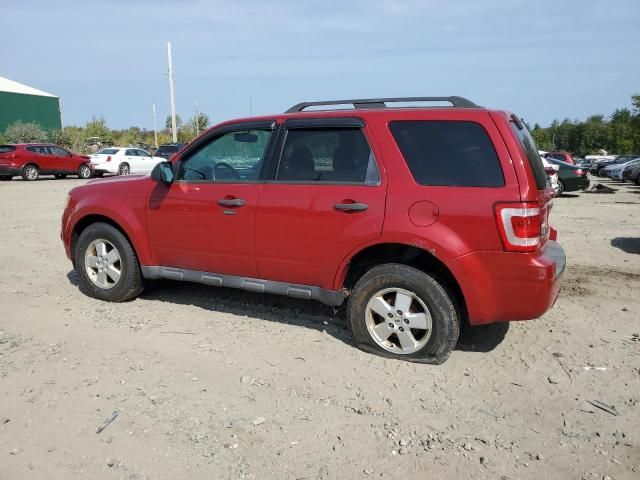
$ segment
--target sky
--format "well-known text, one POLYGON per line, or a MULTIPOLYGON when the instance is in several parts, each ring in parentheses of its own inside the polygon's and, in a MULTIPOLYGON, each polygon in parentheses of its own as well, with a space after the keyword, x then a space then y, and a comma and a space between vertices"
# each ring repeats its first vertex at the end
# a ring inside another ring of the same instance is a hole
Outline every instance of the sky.
POLYGON ((238 117, 282 112, 299 101, 390 96, 464 96, 483 106, 513 110, 531 124, 547 125, 555 118, 583 119, 592 114, 609 114, 619 107, 630 107, 630 96, 640 92, 640 0, 412 0, 322 1, 106 0, 100 1, 0 0, 0 75, 60 96, 64 125, 82 125, 93 117, 104 117, 111 128, 153 127, 152 104, 157 106, 159 127, 170 111, 167 69, 167 41, 172 42, 177 113, 185 120, 193 116, 195 98, 213 123, 238 117))

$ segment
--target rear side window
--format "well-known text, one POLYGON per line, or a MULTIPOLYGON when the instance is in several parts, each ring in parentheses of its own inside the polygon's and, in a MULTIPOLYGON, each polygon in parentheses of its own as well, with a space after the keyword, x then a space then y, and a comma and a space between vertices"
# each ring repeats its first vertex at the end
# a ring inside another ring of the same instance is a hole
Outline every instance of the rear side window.
POLYGON ((477 123, 466 121, 395 121, 390 124, 390 130, 416 182, 421 185, 428 186, 493 187, 499 187, 505 184, 499 160, 490 138, 484 128, 477 123))
POLYGON ((103 149, 97 152, 96 153, 96 154, 113 155, 118 153, 119 149, 114 149, 106 148, 108 149, 103 149))
POLYGON ((12 152, 16 150, 16 148, 15 146, 7 145, 0 145, 0 154, 12 152))
MULTIPOLYGON (((546 188, 547 182, 546 175, 543 164, 534 141, 524 123, 525 122, 519 122, 520 126, 513 121, 509 122, 513 130, 516 134, 524 150, 529 163, 534 174, 537 189, 542 190, 546 188)), ((555 155, 550 157, 555 159, 555 155)), ((562 157, 561 161, 565 161, 562 157)))
POLYGON ((292 129, 287 132, 285 144, 277 171, 276 180, 290 182, 362 183, 369 185, 377 185, 380 179, 375 160, 368 143, 362 131, 358 128, 310 128, 308 129, 292 129))

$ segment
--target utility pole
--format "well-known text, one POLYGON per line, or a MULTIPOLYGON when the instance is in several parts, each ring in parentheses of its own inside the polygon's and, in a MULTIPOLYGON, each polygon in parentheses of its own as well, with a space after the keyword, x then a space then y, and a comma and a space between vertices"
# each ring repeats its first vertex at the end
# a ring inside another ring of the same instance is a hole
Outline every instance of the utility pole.
POLYGON ((174 88, 173 77, 172 54, 171 43, 169 42, 167 43, 168 55, 168 73, 169 79, 170 99, 171 115, 172 137, 173 143, 177 143, 177 131, 176 118, 175 103, 174 88))
POLYGON ((154 135, 155 147, 157 150, 158 146, 157 125, 156 116, 156 108, 155 103, 152 104, 153 117, 154 135))
POLYGON ((198 100, 199 99, 195 98, 195 124, 196 136, 200 135, 199 134, 199 117, 198 104, 198 100))

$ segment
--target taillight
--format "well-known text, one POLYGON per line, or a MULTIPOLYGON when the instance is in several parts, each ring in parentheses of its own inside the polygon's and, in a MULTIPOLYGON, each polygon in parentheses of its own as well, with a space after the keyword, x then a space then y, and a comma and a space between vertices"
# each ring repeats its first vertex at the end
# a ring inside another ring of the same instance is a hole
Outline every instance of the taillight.
POLYGON ((557 172, 556 171, 553 167, 549 166, 544 168, 546 174, 549 175, 553 175, 557 172))
POLYGON ((548 233, 547 213, 548 209, 540 208, 538 204, 534 202, 526 202, 522 203, 503 203, 495 205, 498 226, 503 246, 506 251, 524 252, 536 252, 541 245, 543 238, 548 233))
POLYGON ((584 172, 583 171, 582 169, 576 169, 578 170, 574 170, 574 174, 578 176, 582 176, 584 172))
POLYGON ((106 160, 106 162, 110 162, 111 160, 111 156, 109 155, 106 160))

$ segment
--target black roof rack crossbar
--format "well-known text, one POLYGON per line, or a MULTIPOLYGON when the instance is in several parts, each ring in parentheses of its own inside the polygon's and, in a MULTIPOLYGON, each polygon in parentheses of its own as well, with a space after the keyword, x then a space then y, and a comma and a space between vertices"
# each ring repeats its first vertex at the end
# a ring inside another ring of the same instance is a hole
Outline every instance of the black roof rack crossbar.
POLYGON ((479 106, 465 98, 457 96, 450 96, 446 97, 395 97, 391 98, 359 99, 335 100, 327 101, 303 102, 295 105, 287 110, 285 113, 303 112, 307 107, 322 106, 345 105, 352 105, 356 109, 362 109, 383 108, 387 107, 386 103, 401 102, 405 103, 414 102, 449 102, 453 107, 460 108, 476 108, 479 106))

